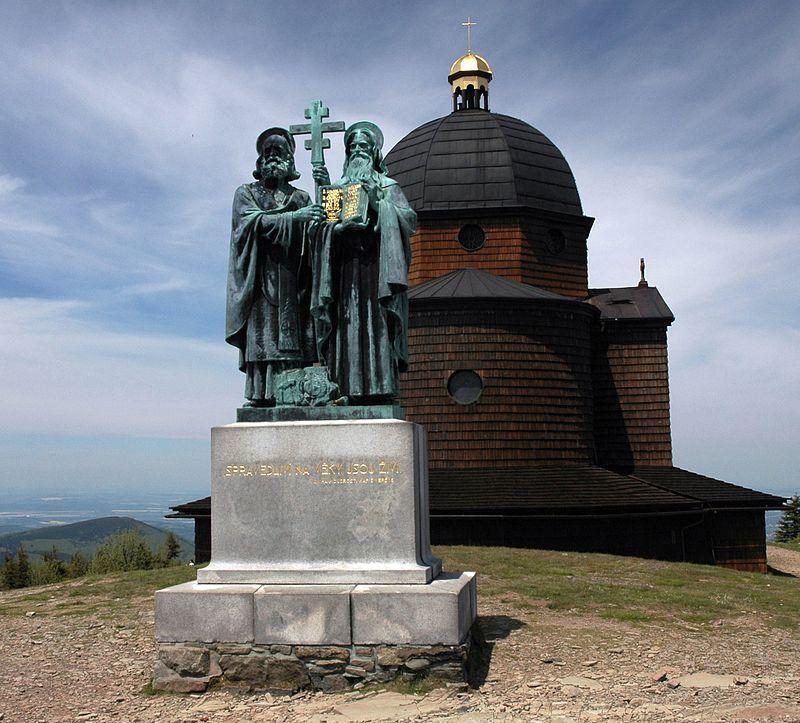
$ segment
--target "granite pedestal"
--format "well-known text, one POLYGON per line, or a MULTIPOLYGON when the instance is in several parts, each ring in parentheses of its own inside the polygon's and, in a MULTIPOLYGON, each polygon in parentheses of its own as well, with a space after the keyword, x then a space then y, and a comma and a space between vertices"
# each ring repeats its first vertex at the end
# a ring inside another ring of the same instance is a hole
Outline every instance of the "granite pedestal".
POLYGON ((186 675, 169 660, 200 654, 217 663, 212 668, 226 681, 273 689, 260 679, 264 666, 275 668, 274 654, 302 664, 295 677, 323 690, 332 684, 327 675, 341 675, 344 682, 365 679, 385 680, 400 674, 406 677, 466 670, 471 627, 476 617, 476 583, 474 573, 441 574, 441 563, 429 550, 427 448, 424 430, 418 424, 392 419, 238 423, 212 429, 212 562, 198 573, 198 580, 156 592, 156 636, 161 649, 171 651, 157 666, 156 683, 171 691, 186 685, 186 675), (223 651, 230 645, 248 647, 247 664, 223 651), (387 660, 402 660, 411 645, 421 663, 388 665, 387 660), (350 677, 328 658, 332 650, 340 650, 333 660, 347 660, 350 677), (376 655, 387 646, 396 650, 378 665, 376 655))

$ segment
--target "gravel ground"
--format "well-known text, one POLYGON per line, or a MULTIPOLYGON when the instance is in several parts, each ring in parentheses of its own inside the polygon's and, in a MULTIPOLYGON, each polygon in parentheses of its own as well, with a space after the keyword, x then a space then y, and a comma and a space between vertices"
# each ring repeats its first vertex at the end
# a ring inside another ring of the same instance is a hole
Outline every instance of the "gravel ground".
MULTIPOLYGON (((302 693, 289 697, 216 691, 201 695, 148 695, 145 691, 154 658, 152 599, 133 599, 111 620, 100 612, 50 617, 47 610, 69 593, 55 589, 53 600, 32 604, 28 614, 0 617, 0 721, 374 721, 381 720, 668 721, 800 720, 800 632, 762 626, 756 616, 743 615, 734 621, 697 626, 678 623, 670 627, 623 623, 515 605, 513 600, 491 598, 479 600, 482 627, 491 647, 488 673, 477 691, 453 684, 418 697, 384 690, 366 690, 345 694, 302 693)), ((800 572, 800 553, 770 549, 771 565, 800 572)), ((18 596, 22 592, 0 593, 0 601, 18 596)))

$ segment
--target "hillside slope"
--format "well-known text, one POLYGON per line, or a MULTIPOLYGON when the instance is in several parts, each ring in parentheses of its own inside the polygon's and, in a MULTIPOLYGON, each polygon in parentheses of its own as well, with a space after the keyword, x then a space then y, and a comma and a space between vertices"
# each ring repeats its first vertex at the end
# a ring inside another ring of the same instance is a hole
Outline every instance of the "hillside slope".
MULTIPOLYGON (((52 526, 0 535, 0 558, 6 553, 13 554, 22 544, 32 559, 37 559, 56 546, 60 558, 67 560, 77 551, 88 557, 93 556, 97 548, 111 536, 123 530, 136 530, 141 533, 152 550, 157 551, 163 544, 168 532, 130 517, 104 517, 64 525, 52 526)), ((193 543, 183 538, 179 538, 181 546, 180 560, 189 560, 193 555, 193 543)))

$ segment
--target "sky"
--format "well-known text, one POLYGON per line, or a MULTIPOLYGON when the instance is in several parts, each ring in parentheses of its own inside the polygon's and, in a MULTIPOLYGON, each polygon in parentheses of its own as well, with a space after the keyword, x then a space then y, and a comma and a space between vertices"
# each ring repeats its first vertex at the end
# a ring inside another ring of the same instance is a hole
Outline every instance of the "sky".
MULTIPOLYGON (((586 215, 597 218, 589 239, 590 286, 628 286, 637 283, 639 257, 646 257, 648 281, 659 289, 677 318, 669 333, 673 444, 676 465, 785 496, 800 489, 800 294, 796 277, 800 255, 800 2, 404 2, 63 2, 19 3, 0 0, 0 453, 0 491, 170 490, 202 495, 209 490, 209 427, 232 422, 244 388, 235 350, 223 342, 230 205, 235 188, 252 177, 255 137, 266 127, 301 122, 311 99, 324 98, 334 120, 373 119, 385 132, 387 150, 416 126, 450 112, 448 66, 467 48, 462 20, 473 16, 473 49, 489 59, 495 73, 490 92, 491 110, 525 119, 557 143, 573 169, 586 215)), ((298 149, 299 186, 310 189, 308 153, 298 149)), ((337 170, 343 158, 335 140, 327 164, 337 170)))

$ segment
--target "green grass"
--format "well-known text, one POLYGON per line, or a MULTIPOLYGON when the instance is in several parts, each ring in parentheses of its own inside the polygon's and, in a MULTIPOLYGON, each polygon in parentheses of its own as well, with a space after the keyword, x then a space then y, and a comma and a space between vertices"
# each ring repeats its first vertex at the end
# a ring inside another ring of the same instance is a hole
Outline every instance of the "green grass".
MULTIPOLYGON (((770 626, 800 632, 800 579, 739 572, 718 567, 595 554, 502 548, 454 547, 435 547, 447 570, 477 570, 480 597, 506 603, 523 612, 535 614, 543 609, 576 616, 590 614, 631 625, 666 624, 702 626, 715 621, 729 621, 745 616, 770 626)), ((97 577, 91 576, 59 584, 0 594, 0 615, 22 615, 33 609, 40 615, 95 615, 111 620, 149 604, 156 589, 195 579, 197 567, 180 566, 97 577)))
POLYGON ((479 595, 513 601, 525 610, 545 608, 566 613, 593 613, 603 618, 636 624, 672 622, 697 625, 719 620, 728 620, 755 613, 769 626, 800 630, 800 580, 743 572, 716 567, 683 563, 671 563, 610 555, 501 548, 466 547, 437 547, 435 552, 442 557, 446 569, 478 571, 479 595))
POLYGON ((96 613, 104 617, 110 617, 129 607, 132 599, 151 597, 155 590, 195 579, 198 567, 174 566, 160 569, 135 571, 104 576, 91 575, 57 584, 0 593, 0 615, 22 615, 31 610, 42 616, 85 615, 96 613))

